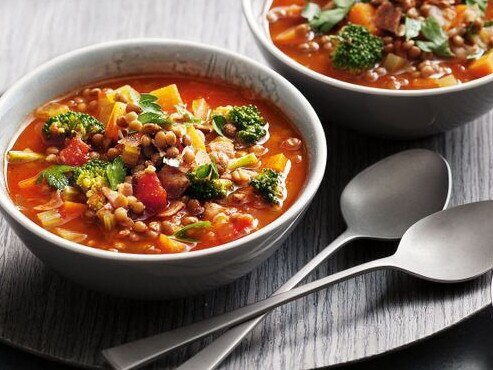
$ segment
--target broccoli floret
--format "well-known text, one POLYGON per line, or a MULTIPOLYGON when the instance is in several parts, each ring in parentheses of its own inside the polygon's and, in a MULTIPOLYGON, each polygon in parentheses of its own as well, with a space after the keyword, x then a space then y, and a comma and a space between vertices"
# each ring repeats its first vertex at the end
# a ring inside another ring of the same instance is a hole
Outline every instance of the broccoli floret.
POLYGON ((265 122, 257 107, 253 105, 247 105, 243 106, 235 106, 231 108, 226 118, 237 128, 237 136, 239 140, 248 145, 253 144, 266 135, 265 122))
POLYGON ((383 40, 379 37, 371 34, 366 27, 355 25, 350 23, 341 29, 338 34, 333 40, 335 47, 331 55, 332 61, 332 65, 336 68, 353 72, 360 72, 372 68, 378 61, 382 59, 384 45, 383 40))
POLYGON ((93 191, 101 189, 104 186, 109 186, 106 174, 106 170, 109 162, 97 159, 92 159, 85 164, 79 167, 75 168, 73 173, 74 179, 76 184, 80 187, 86 192, 93 190, 93 191))
POLYGON ((223 198, 226 196, 228 191, 232 184, 231 181, 219 178, 215 164, 213 163, 199 166, 193 171, 188 173, 187 176, 190 183, 186 193, 191 197, 200 200, 209 200, 223 198))
POLYGON ((283 190, 282 192, 283 175, 276 171, 268 168, 264 168, 250 183, 250 184, 255 191, 267 202, 273 204, 279 204, 282 196, 283 190))
POLYGON ((202 179, 198 178, 192 174, 188 174, 188 178, 190 181, 190 185, 187 191, 188 195, 193 198, 200 200, 208 200, 224 198, 227 194, 227 190, 229 186, 229 182, 223 180, 217 179, 213 180, 209 179, 202 179))
POLYGON ((81 138, 83 140, 87 139, 89 135, 97 133, 104 133, 104 125, 95 118, 87 114, 78 112, 69 111, 69 112, 59 114, 48 119, 45 123, 42 130, 43 134, 48 138, 55 137, 67 138, 78 134, 81 138))

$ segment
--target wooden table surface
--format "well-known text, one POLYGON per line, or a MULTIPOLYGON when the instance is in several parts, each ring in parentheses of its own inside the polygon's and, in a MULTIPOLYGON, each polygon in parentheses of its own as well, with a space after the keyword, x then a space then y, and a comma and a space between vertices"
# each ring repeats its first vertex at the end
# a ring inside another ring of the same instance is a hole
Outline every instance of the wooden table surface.
MULTIPOLYGON (((27 251, 5 222, 0 218, 0 338, 22 348, 84 366, 102 366, 99 349, 179 326, 235 308, 268 296, 345 228, 338 207, 338 198, 344 186, 358 171, 389 154, 408 148, 423 147, 439 151, 450 162, 454 179, 452 205, 491 198, 493 181, 493 160, 490 149, 493 143, 492 113, 474 122, 444 135, 411 142, 395 142, 365 137, 325 122, 329 153, 326 175, 320 191, 303 221, 277 253, 250 274, 232 284, 202 296, 185 298, 170 302, 137 302, 106 296, 83 289, 49 271, 27 251)), ((466 284, 442 286, 420 281, 396 272, 379 271, 359 277, 275 310, 224 363, 224 368, 233 369, 257 368, 311 368, 342 363, 374 355, 410 343, 458 322, 491 302, 488 276, 466 284)), ((37 65, 69 50, 98 42, 134 37, 176 38, 199 41, 234 50, 258 60, 262 60, 241 12, 240 0, 83 0, 21 0, 17 1, 0 1, 0 91, 37 65)), ((361 241, 349 246, 313 276, 319 277, 364 261, 392 253, 397 245, 361 241)), ((158 362, 157 368, 171 368, 199 349, 205 340, 158 362)))

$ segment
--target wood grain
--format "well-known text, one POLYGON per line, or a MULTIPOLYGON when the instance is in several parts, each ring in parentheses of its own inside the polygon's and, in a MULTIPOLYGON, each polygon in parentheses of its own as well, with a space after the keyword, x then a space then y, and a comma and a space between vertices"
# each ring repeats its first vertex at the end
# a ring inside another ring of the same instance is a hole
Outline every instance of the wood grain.
MULTIPOLYGON (((326 123, 329 157, 326 175, 321 189, 305 218, 277 253, 253 272, 230 285, 204 295, 167 302, 137 302, 106 296, 83 289, 49 271, 31 255, 1 218, 0 227, 0 337, 12 344, 38 353, 87 367, 102 366, 99 349, 173 328, 224 312, 268 296, 345 228, 337 206, 339 195, 347 181, 363 168, 387 155, 406 148, 425 147, 441 152, 450 161, 454 179, 452 205, 491 198, 493 181, 491 148, 493 141, 491 113, 466 126, 436 137, 410 142, 396 142, 367 138, 326 123)), ((264 368, 311 368, 343 363, 384 352, 425 337, 457 322, 490 303, 488 278, 482 278, 467 284, 444 286, 423 282, 396 272, 378 271, 346 282, 275 310, 237 349, 222 366, 228 369, 264 368)), ((258 60, 262 59, 243 18, 239 0, 181 0, 119 0, 25 0, 0 2, 0 91, 37 65, 61 53, 96 42, 133 37, 156 37, 188 39, 212 44, 240 52, 258 60)), ((396 245, 392 243, 357 242, 347 248, 313 275, 319 277, 364 261, 392 253, 396 245)), ((169 368, 175 366, 200 348, 208 339, 165 358, 150 368, 169 368)))

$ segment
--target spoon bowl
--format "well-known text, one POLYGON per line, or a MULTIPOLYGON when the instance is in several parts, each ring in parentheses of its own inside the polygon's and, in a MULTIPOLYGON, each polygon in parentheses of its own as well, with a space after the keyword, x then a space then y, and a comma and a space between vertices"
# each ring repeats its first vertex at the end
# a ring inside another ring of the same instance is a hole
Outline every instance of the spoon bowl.
POLYGON ((365 169, 350 181, 341 195, 341 210, 348 227, 353 233, 371 238, 386 239, 400 239, 408 228, 420 219, 440 210, 446 208, 450 196, 451 176, 448 164, 442 157, 431 151, 422 149, 415 149, 401 152, 388 157, 365 169))
POLYGON ((484 274, 493 267, 493 201, 484 201, 456 207, 427 217, 413 225, 405 234, 394 257, 398 262, 397 266, 412 274, 425 279, 440 282, 459 282, 469 280, 484 274))

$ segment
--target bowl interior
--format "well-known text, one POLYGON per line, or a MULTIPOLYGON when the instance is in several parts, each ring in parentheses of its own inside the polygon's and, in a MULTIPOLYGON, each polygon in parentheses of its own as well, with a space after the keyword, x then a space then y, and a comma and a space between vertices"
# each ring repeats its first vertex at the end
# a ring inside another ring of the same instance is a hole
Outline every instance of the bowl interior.
MULTIPOLYGON (((324 173, 326 157, 326 145, 323 130, 319 120, 313 109, 303 96, 286 80, 269 69, 239 55, 216 48, 199 44, 178 41, 141 39, 121 41, 97 45, 68 53, 45 64, 23 78, 4 94, 0 101, 0 151, 4 154, 8 150, 26 122, 30 113, 41 104, 86 85, 107 79, 132 75, 165 74, 192 76, 225 82, 250 89, 260 96, 272 102, 288 116, 303 137, 308 152, 309 170, 306 182, 296 202, 276 221, 238 241, 257 237, 291 219, 303 209, 315 194, 324 173)), ((29 220, 16 209, 9 197, 5 179, 6 160, 3 154, 2 160, 3 172, 0 178, 0 203, 5 211, 41 236, 67 247, 89 250, 93 253, 108 252, 82 246, 62 239, 49 233, 29 220)), ((196 255, 235 245, 239 242, 232 242, 222 246, 187 254, 196 255)), ((168 255, 156 256, 141 256, 141 257, 162 258, 181 258, 168 255)))

